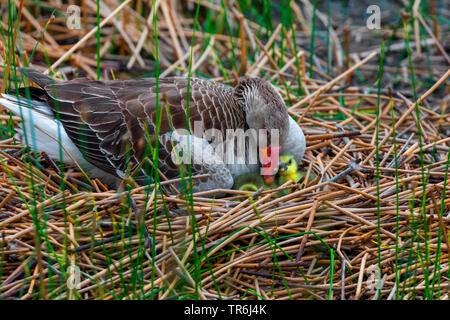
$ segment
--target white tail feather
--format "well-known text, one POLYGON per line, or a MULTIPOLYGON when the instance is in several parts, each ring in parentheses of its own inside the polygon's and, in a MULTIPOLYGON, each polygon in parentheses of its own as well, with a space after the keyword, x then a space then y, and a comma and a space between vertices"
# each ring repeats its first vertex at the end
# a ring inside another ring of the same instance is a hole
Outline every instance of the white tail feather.
POLYGON ((54 118, 50 108, 41 101, 21 99, 11 95, 1 94, 0 104, 16 115, 23 119, 19 129, 16 129, 20 136, 20 140, 27 145, 33 150, 37 152, 44 152, 53 159, 60 161, 60 149, 62 149, 62 161, 66 163, 73 163, 73 159, 85 168, 87 163, 82 156, 79 150, 74 144, 68 136, 63 126, 58 120, 54 118), (58 141, 58 137, 61 142, 61 147, 58 141))

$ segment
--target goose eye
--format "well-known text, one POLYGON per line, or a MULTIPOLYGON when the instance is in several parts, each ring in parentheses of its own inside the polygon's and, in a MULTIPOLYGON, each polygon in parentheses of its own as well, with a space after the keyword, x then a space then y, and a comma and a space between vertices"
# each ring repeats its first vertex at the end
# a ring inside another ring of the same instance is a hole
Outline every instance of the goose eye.
POLYGON ((292 164, 292 159, 289 159, 288 164, 288 165, 292 164))

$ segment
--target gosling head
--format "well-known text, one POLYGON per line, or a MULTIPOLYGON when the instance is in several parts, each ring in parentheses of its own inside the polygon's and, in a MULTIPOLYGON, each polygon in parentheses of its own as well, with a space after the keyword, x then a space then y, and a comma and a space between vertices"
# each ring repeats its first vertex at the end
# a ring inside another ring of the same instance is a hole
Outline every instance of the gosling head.
POLYGON ((289 153, 284 153, 280 155, 279 160, 279 167, 278 172, 280 176, 288 176, 296 174, 296 173, 298 169, 298 165, 295 159, 294 155, 293 155, 289 153))

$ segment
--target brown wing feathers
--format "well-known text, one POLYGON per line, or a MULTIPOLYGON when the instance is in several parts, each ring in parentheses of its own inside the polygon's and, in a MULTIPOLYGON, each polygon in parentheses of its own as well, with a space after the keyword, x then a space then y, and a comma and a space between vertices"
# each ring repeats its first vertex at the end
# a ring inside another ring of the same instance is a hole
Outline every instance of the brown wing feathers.
POLYGON ((191 78, 188 98, 187 78, 165 78, 159 80, 159 94, 157 94, 156 78, 121 81, 109 81, 77 80, 57 82, 33 69, 27 69, 26 74, 30 79, 46 91, 42 96, 53 109, 63 124, 69 136, 77 146, 88 161, 107 172, 120 176, 124 173, 129 164, 132 170, 149 151, 148 144, 152 143, 156 129, 158 99, 161 118, 159 141, 159 169, 171 178, 179 174, 170 157, 171 145, 167 134, 171 132, 171 125, 175 128, 186 128, 186 119, 188 100, 189 104, 190 127, 194 128, 194 121, 202 121, 204 130, 214 128, 221 130, 224 135, 227 128, 244 128, 245 124, 244 117, 231 99, 233 89, 207 80, 191 78))

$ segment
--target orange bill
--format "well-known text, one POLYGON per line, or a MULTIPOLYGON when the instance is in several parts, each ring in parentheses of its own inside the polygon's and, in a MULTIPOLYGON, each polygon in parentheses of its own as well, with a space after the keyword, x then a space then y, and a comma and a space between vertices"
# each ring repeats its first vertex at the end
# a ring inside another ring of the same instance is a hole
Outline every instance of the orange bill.
POLYGON ((278 147, 270 146, 266 148, 259 148, 260 159, 261 165, 262 163, 261 170, 261 175, 263 175, 265 179, 267 178, 270 182, 269 176, 273 176, 277 173, 278 169, 278 165, 279 155, 282 147, 278 147))

